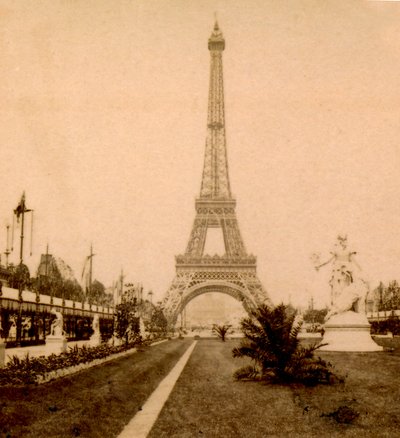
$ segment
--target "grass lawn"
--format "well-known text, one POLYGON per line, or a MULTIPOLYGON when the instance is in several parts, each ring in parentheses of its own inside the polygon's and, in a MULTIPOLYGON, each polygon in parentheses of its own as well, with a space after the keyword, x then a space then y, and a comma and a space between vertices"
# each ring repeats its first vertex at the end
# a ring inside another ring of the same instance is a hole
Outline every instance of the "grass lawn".
POLYGON ((259 437, 269 436, 334 437, 344 436, 353 437, 393 437, 399 435, 400 425, 400 354, 384 352, 376 353, 335 353, 321 352, 320 355, 331 362, 339 373, 347 376, 344 384, 308 388, 301 386, 268 385, 260 382, 235 382, 232 377, 232 372, 245 362, 232 358, 231 351, 237 341, 229 339, 226 343, 216 340, 200 340, 149 436, 153 438, 164 437, 259 437), (341 406, 348 406, 360 414, 351 424, 339 423, 332 414, 341 406))
MULTIPOLYGON (((200 339, 196 347, 155 425, 150 433, 150 438, 167 437, 262 437, 266 436, 311 437, 392 437, 400 435, 400 352, 362 353, 336 353, 320 352, 321 356, 334 364, 338 373, 347 376, 344 384, 307 388, 303 386, 268 385, 260 382, 238 382, 233 380, 232 373, 238 367, 244 364, 244 360, 232 359, 231 350, 238 340, 229 340, 225 343, 215 339, 200 339), (350 425, 338 422, 333 414, 340 406, 348 406, 360 414, 350 425)), ((43 385, 14 389, 0 388, 0 437, 116 437, 191 343, 191 339, 169 341, 124 358, 43 385)))
POLYGON ((146 349, 142 351, 52 382, 38 386, 29 386, 22 388, 0 388, 0 437, 72 437, 76 436, 105 438, 117 436, 123 428, 140 408, 162 379, 171 369, 190 344, 190 340, 173 340, 146 349))

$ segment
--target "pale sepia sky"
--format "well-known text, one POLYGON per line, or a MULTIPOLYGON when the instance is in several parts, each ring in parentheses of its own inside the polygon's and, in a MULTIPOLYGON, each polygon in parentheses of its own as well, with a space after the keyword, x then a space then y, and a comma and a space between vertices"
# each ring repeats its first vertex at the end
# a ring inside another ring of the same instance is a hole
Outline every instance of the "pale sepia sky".
POLYGON ((159 1, 86 0, 0 1, 0 127, 1 139, 0 248, 5 250, 6 224, 25 189, 28 207, 35 210, 34 256, 25 259, 33 270, 49 242, 50 252, 66 260, 78 277, 92 241, 95 251, 94 276, 109 286, 123 266, 129 281, 139 281, 160 300, 174 277, 174 255, 184 252, 195 214, 194 199, 199 194, 205 141, 209 70, 207 42, 216 14, 225 37, 224 68, 227 135, 231 185, 237 201, 238 220, 248 252, 257 255, 259 276, 275 303, 290 296, 295 304, 306 301, 312 292, 322 303, 328 296, 329 267, 318 274, 313 270, 309 255, 319 251, 326 259, 338 233, 346 233, 366 277, 372 281, 400 279, 400 2, 281 0, 212 1, 168 0, 159 1))

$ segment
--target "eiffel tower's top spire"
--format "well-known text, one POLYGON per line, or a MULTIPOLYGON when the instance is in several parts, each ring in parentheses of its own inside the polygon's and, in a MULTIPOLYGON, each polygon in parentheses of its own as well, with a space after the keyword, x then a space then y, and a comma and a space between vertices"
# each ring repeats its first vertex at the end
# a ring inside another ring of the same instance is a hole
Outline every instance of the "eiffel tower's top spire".
POLYGON ((217 21, 215 21, 213 32, 209 39, 208 46, 209 50, 224 50, 225 44, 225 42, 221 30, 220 32, 219 26, 217 21))
POLYGON ((225 47, 225 41, 216 20, 213 31, 208 41, 208 47, 211 56, 209 94, 208 109, 207 133, 204 164, 200 196, 201 199, 232 199, 229 180, 226 146, 225 129, 224 100, 222 58, 222 52, 225 47))

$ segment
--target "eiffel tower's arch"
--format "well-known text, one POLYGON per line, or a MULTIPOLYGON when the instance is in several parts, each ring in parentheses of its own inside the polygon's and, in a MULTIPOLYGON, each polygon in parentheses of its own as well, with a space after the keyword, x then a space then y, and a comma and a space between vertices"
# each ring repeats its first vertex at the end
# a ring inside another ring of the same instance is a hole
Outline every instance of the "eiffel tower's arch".
POLYGON ((175 325, 179 315, 180 315, 188 304, 194 299, 201 295, 208 293, 221 293, 229 296, 237 300, 242 304, 244 309, 248 312, 255 308, 257 304, 250 298, 245 288, 228 282, 219 282, 216 281, 212 282, 208 282, 205 284, 195 285, 187 289, 184 294, 181 295, 181 299, 175 303, 177 304, 167 311, 168 320, 171 326, 175 325))
POLYGON ((225 41, 216 22, 212 35, 208 41, 208 47, 211 55, 207 129, 204 163, 200 194, 195 203, 196 214, 185 254, 176 256, 176 274, 163 302, 164 313, 172 327, 175 323, 178 315, 193 298, 209 291, 225 293, 241 301, 247 311, 256 306, 271 301, 256 274, 256 257, 247 253, 240 231, 236 215, 236 201, 232 195, 229 180, 225 130, 224 96, 222 66, 222 53, 225 47, 225 41), (221 228, 225 253, 220 256, 211 256, 204 254, 207 232, 211 228, 221 228))

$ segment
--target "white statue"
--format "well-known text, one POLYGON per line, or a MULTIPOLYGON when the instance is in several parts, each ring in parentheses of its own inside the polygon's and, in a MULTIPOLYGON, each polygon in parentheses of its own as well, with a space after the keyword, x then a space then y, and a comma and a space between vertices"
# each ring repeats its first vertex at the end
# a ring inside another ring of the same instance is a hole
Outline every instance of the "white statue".
POLYGON ((16 339, 17 326, 16 321, 16 317, 14 317, 10 319, 11 321, 11 325, 9 329, 8 338, 12 339, 16 339))
POLYGON ((347 249, 347 236, 338 236, 334 250, 331 252, 332 256, 329 260, 314 267, 318 270, 323 266, 332 263, 332 275, 329 283, 331 287, 331 308, 326 317, 326 321, 335 314, 341 313, 349 310, 353 310, 360 313, 365 312, 365 298, 368 291, 368 285, 360 276, 361 269, 354 257, 356 253, 347 249))
POLYGON ((53 336, 58 337, 62 337, 63 335, 63 317, 61 313, 55 309, 53 308, 50 313, 55 316, 55 319, 52 321, 50 331, 50 335, 53 336))
POLYGON ((92 328, 94 332, 93 334, 96 335, 100 334, 100 328, 99 319, 99 315, 97 314, 95 314, 93 318, 92 327, 92 328))
POLYGON ((92 325, 93 333, 90 338, 90 343, 93 345, 99 345, 101 342, 101 336, 99 319, 99 315, 97 314, 95 314, 93 318, 92 325))

